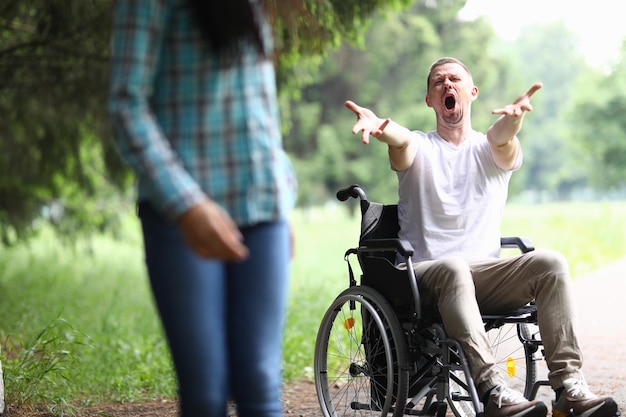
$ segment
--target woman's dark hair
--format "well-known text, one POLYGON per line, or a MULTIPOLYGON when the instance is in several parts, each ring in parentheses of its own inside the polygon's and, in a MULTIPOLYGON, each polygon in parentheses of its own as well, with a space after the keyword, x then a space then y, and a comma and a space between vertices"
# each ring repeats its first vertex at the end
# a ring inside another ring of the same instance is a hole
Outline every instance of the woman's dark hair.
POLYGON ((239 56, 241 52, 242 40, 254 47, 260 54, 265 55, 266 51, 260 21, 263 10, 261 4, 256 0, 186 0, 190 12, 198 24, 205 41, 210 49, 231 58, 239 56))

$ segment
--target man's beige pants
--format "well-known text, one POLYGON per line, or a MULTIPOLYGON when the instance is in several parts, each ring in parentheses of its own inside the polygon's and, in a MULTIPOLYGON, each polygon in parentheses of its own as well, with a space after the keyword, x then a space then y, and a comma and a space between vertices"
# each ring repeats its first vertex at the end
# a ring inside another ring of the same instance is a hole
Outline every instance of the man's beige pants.
POLYGON ((473 378, 482 397, 492 387, 505 383, 496 368, 494 359, 480 313, 503 313, 523 306, 534 299, 538 309, 538 324, 545 351, 545 356, 549 372, 548 377, 553 388, 561 387, 564 380, 572 376, 581 377, 582 355, 575 332, 575 312, 571 279, 567 262, 561 253, 544 250, 537 250, 518 256, 469 262, 461 258, 452 257, 435 261, 427 261, 414 264, 424 308, 438 307, 446 332, 461 343, 469 362, 473 378))

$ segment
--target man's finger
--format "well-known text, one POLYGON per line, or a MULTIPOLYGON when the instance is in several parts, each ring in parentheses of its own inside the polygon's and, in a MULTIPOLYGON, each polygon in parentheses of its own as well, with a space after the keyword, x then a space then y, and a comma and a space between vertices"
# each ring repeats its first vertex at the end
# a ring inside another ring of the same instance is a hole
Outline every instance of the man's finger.
POLYGON ((541 82, 537 82, 530 88, 526 94, 529 98, 537 91, 543 87, 543 85, 541 82))
POLYGON ((355 103, 352 101, 348 100, 345 102, 345 106, 349 109, 356 113, 359 113, 360 111, 360 106, 359 106, 355 103))
POLYGON ((364 144, 368 144, 369 143, 369 139, 370 133, 369 131, 364 129, 362 132, 362 141, 364 144))

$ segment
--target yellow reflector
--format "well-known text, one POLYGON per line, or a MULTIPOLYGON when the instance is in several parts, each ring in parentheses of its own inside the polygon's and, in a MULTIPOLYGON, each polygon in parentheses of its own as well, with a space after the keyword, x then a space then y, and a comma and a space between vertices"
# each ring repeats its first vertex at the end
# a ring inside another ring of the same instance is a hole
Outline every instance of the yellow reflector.
POLYGON ((353 329, 355 322, 354 318, 350 317, 344 321, 344 328, 347 330, 353 329))
POLYGON ((506 366, 508 375, 510 377, 514 377, 516 372, 516 365, 514 359, 510 357, 508 357, 506 366))

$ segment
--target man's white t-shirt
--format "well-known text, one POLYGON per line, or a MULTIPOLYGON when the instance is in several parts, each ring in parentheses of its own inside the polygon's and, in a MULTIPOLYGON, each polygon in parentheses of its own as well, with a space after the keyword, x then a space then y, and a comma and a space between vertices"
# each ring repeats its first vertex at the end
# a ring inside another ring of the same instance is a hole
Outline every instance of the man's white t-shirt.
POLYGON ((407 170, 398 172, 399 188, 398 214, 400 227, 399 238, 408 240, 415 249, 414 262, 444 258, 448 256, 460 256, 469 260, 500 256, 500 231, 502 215, 508 194, 508 186, 512 171, 519 169, 522 163, 522 153, 520 148, 514 169, 507 171, 499 168, 495 163, 485 134, 473 131, 458 148, 442 139, 436 131, 426 132, 415 131, 418 146, 413 163, 407 170))

